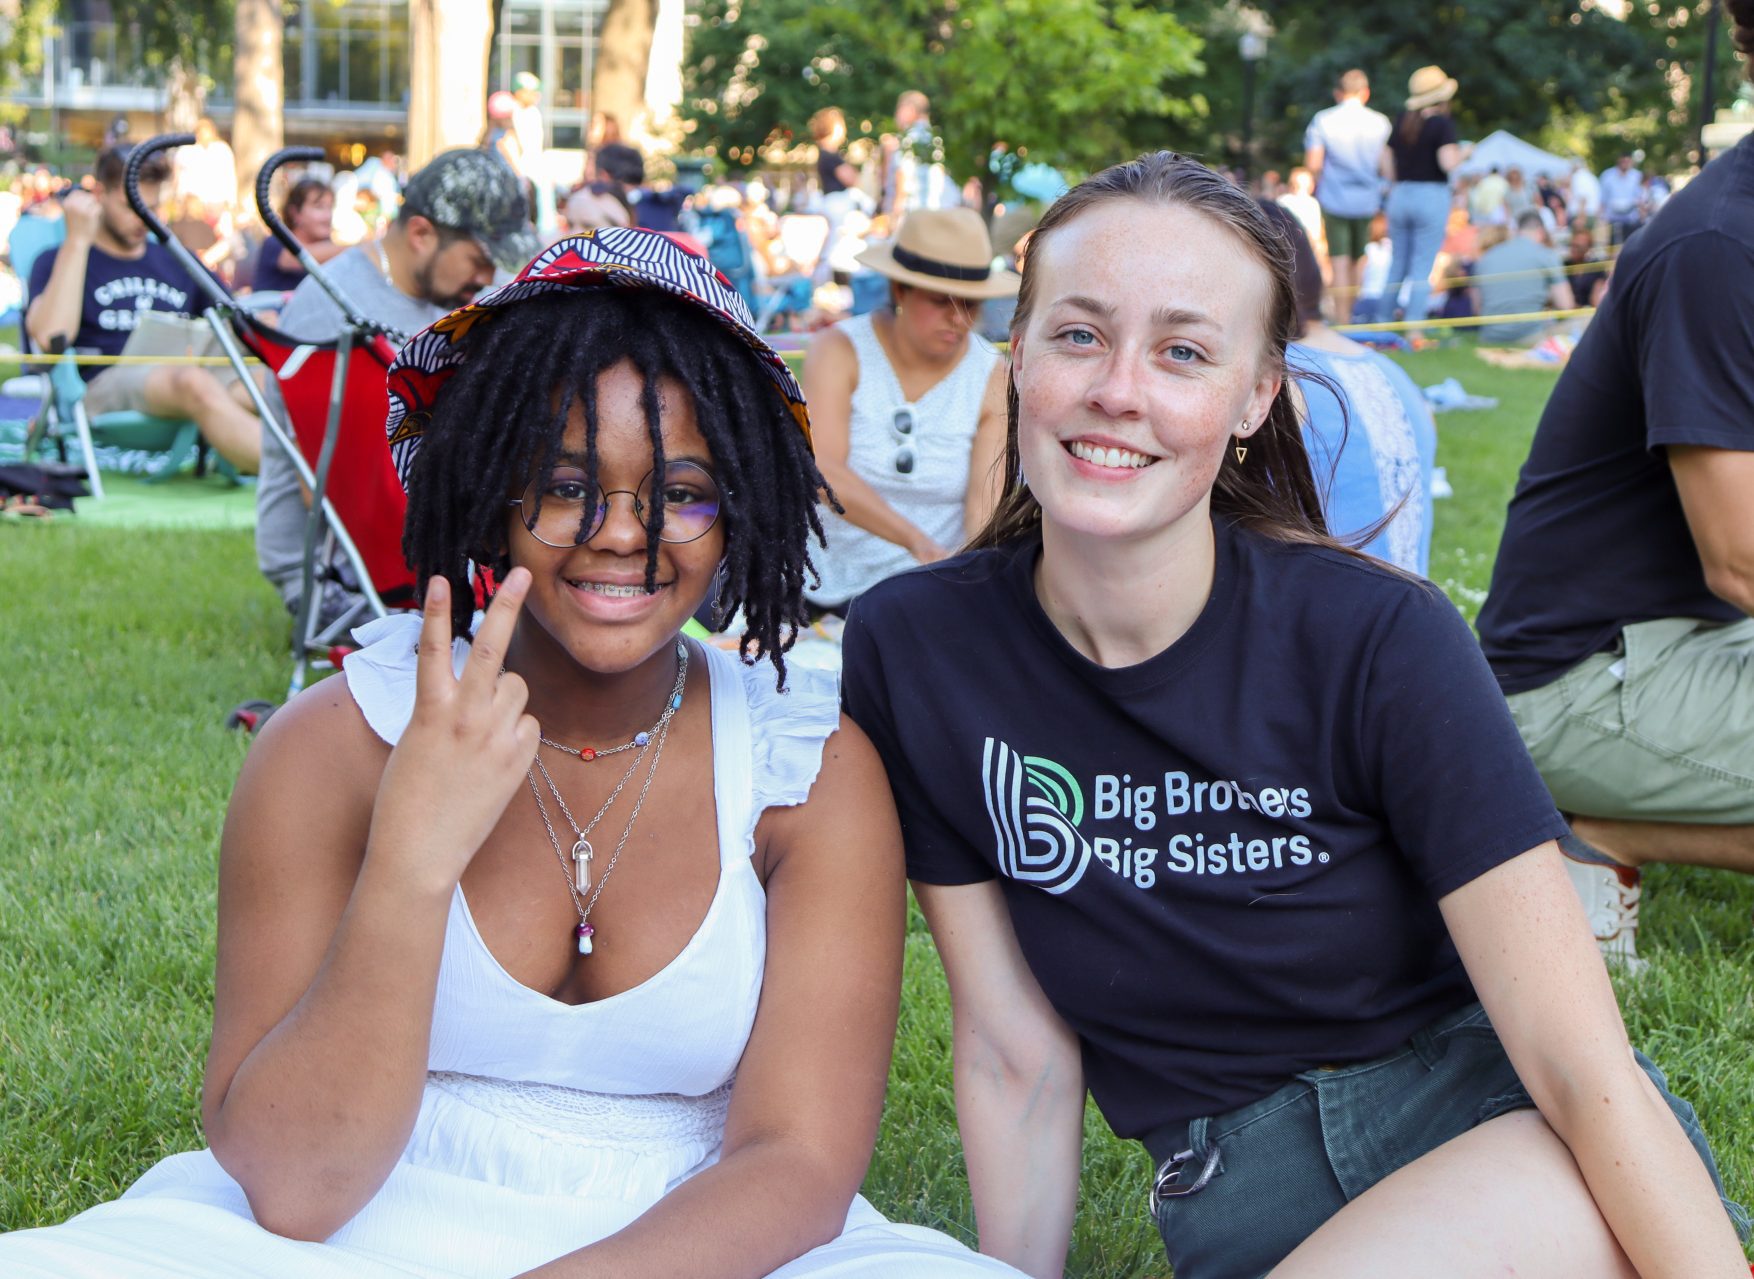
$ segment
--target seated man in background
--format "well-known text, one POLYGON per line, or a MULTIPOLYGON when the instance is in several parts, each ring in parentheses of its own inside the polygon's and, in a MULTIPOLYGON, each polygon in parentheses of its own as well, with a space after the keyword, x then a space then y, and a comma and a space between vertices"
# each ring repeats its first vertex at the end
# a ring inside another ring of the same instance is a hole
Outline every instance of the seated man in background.
MULTIPOLYGON (((1522 736, 1574 835, 1560 844, 1605 951, 1632 957, 1642 863, 1671 862, 1754 871, 1754 502, 1754 376, 1754 136, 1712 161, 1621 253, 1607 295, 1558 380, 1517 484, 1478 630, 1522 736)), ((1745 48, 1754 43, 1754 0, 1728 0, 1745 48)))
MULTIPOLYGON (((479 149, 460 149, 440 154, 410 179, 397 216, 381 241, 368 241, 339 254, 323 270, 359 315, 411 336, 467 302, 493 282, 496 267, 515 273, 538 251, 518 177, 490 153, 479 149)), ((257 499, 256 545, 259 569, 280 594, 290 612, 296 612, 302 589, 302 558, 309 496, 289 458, 271 436, 265 440, 257 499)), ((306 278, 293 293, 280 317, 280 327, 289 337, 326 342, 340 335, 342 312, 317 280, 306 278)), ((358 585, 332 575, 318 578, 323 593, 319 614, 325 622, 341 615, 357 597, 350 592, 358 585)))
MULTIPOLYGON (((1550 309, 1565 310, 1574 305, 1571 287, 1564 275, 1558 253, 1550 246, 1541 213, 1531 208, 1517 214, 1515 234, 1481 254, 1477 268, 1477 312, 1481 317, 1521 315, 1550 309)), ((1537 319, 1482 325, 1477 334, 1482 345, 1524 343, 1547 332, 1549 321, 1537 319)))
MULTIPOLYGON (((129 206, 124 189, 125 149, 111 148, 99 153, 94 166, 95 190, 70 189, 63 201, 67 237, 55 252, 39 256, 31 272, 25 329, 39 351, 53 351, 59 343, 117 357, 145 311, 187 317, 201 310, 205 296, 169 249, 151 240, 145 224, 129 206)), ((261 453, 261 427, 242 384, 228 367, 124 365, 81 367, 88 384, 84 404, 91 416, 117 411, 133 411, 194 421, 208 443, 242 473, 257 472, 261 453)), ((170 167, 155 155, 140 168, 140 195, 149 207, 157 207, 170 167)))

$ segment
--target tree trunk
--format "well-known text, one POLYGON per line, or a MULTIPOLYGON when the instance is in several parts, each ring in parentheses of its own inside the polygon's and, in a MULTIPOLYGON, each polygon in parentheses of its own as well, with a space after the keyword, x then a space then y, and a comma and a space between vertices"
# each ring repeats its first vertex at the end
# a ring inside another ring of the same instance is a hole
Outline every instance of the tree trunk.
POLYGON ((624 137, 644 131, 645 85, 657 14, 657 0, 611 0, 603 21, 599 51, 593 73, 592 110, 615 118, 624 137))
POLYGON ((176 58, 169 66, 165 120, 167 132, 193 132, 196 124, 203 114, 205 95, 198 72, 181 58, 176 58))
POLYGON ((242 221, 256 222, 254 188, 257 175, 264 161, 284 145, 284 94, 282 48, 284 27, 283 0, 236 0, 236 49, 234 65, 236 106, 232 130, 232 145, 236 160, 239 184, 238 208, 242 221))
POLYGON ((488 64, 493 32, 491 0, 410 0, 411 80, 407 165, 412 172, 443 150, 478 145, 484 130, 488 64))

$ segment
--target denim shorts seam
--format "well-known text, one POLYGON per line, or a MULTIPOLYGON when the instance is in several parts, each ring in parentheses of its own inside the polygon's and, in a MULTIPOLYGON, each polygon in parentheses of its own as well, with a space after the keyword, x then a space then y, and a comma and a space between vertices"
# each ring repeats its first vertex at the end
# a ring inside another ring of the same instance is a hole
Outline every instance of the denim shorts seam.
POLYGON ((1221 1132, 1208 1132, 1208 1142, 1215 1144, 1241 1133, 1256 1124, 1277 1114, 1281 1111, 1306 1099, 1315 1091, 1313 1085, 1307 1085, 1271 1108, 1248 1118, 1221 1132))

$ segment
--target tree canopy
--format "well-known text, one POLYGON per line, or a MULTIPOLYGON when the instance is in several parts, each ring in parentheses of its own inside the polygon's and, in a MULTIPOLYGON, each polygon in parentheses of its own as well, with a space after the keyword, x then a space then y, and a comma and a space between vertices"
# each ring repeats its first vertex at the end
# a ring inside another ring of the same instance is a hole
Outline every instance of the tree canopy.
POLYGON ((1152 141, 1142 134, 1198 110, 1188 86, 1200 71, 1200 39, 1162 7, 1105 0, 899 0, 884 6, 841 6, 817 0, 703 0, 685 61, 683 114, 697 142, 715 150, 737 168, 753 164, 763 146, 807 139, 806 122, 817 109, 836 105, 846 114, 852 135, 878 130, 890 120, 899 92, 917 88, 933 99, 933 127, 943 139, 946 165, 957 180, 988 175, 988 157, 995 143, 1004 142, 1032 159, 1085 172, 1152 141))
MULTIPOLYGON (((1172 146, 1218 162, 1240 160, 1245 95, 1238 37, 1248 19, 1238 0, 894 0, 885 6, 842 6, 827 0, 702 0, 686 57, 684 114, 696 145, 714 149, 737 167, 749 166, 767 144, 807 141, 806 123, 813 111, 830 104, 844 110, 853 136, 886 128, 900 90, 921 89, 930 95, 948 166, 958 179, 985 173, 989 148, 998 142, 1074 172, 1085 172, 1148 147, 1172 146)), ((1341 71, 1364 68, 1373 82, 1373 105, 1391 115, 1400 109, 1409 75, 1419 67, 1438 63, 1461 84, 1454 108, 1462 135, 1479 137, 1501 127, 1544 146, 1604 165, 1624 147, 1644 148, 1657 168, 1687 165, 1699 111, 1707 0, 1628 0, 1621 18, 1605 0, 1439 0, 1428 6, 1396 0, 1252 0, 1275 32, 1255 73, 1252 131, 1255 168, 1294 165, 1309 116, 1328 104, 1341 71)), ((1714 97, 1727 106, 1742 79, 1727 37, 1720 39, 1714 97)))

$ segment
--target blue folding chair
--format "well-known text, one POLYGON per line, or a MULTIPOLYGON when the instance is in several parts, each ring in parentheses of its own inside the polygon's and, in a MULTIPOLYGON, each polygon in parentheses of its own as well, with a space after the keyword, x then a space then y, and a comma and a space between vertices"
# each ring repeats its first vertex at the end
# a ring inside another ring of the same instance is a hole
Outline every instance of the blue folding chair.
MULTIPOLYGON (((27 393, 18 378, 7 386, 16 393, 38 394, 41 406, 26 437, 25 456, 29 458, 50 439, 64 458, 64 437, 70 425, 76 437, 95 501, 105 496, 96 461, 95 444, 163 455, 146 473, 147 482, 162 482, 200 454, 202 441, 193 421, 165 418, 143 412, 121 411, 90 417, 83 406, 86 385, 70 350, 59 357, 44 377, 41 373, 27 393)), ((21 347, 29 353, 32 348, 21 318, 28 307, 28 281, 36 260, 65 241, 65 222, 26 215, 20 218, 7 244, 14 269, 27 291, 20 322, 21 347)), ((223 464, 220 471, 235 480, 235 470, 223 464)))

